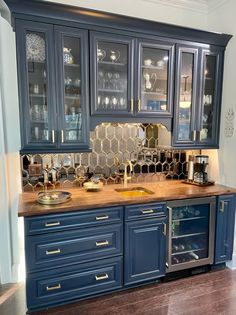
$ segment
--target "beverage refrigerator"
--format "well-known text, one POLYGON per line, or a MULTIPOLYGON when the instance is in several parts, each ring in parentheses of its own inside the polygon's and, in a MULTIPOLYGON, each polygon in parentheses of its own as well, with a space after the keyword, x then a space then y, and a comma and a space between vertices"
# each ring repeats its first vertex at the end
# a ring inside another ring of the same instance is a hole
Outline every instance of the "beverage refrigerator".
POLYGON ((168 225, 167 233, 168 237, 167 246, 167 253, 166 272, 171 272, 209 264, 212 264, 214 260, 214 246, 215 224, 215 210, 216 204, 215 197, 207 197, 205 198, 186 199, 177 201, 170 201, 167 203, 168 213, 168 225))

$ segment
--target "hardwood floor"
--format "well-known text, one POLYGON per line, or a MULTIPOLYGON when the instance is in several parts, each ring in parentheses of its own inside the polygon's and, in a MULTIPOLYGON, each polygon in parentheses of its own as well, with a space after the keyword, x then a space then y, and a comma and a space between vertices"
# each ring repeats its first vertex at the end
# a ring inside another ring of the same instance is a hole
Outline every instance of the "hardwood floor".
MULTIPOLYGON (((34 315, 119 315, 126 315, 130 314, 135 315, 200 315, 236 315, 236 272, 226 268, 226 269, 211 272, 173 281, 162 283, 151 284, 141 287, 107 295, 103 297, 82 301, 44 311, 34 313, 34 315)), ((25 306, 24 287, 22 284, 15 294, 0 306, 0 315, 25 315, 25 306)))

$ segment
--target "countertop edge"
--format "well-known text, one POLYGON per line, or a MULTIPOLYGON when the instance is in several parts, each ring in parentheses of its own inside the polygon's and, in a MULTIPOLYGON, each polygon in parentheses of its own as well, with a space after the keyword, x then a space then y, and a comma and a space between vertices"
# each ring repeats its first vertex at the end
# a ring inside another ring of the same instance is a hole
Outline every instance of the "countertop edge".
MULTIPOLYGON (((178 183, 177 187, 175 189, 173 181, 172 183, 159 184, 162 188, 163 191, 150 196, 130 198, 124 199, 117 195, 117 199, 112 200, 106 199, 95 202, 93 200, 87 203, 86 197, 89 196, 92 200, 94 196, 99 196, 98 193, 90 193, 90 196, 83 192, 83 196, 84 200, 80 201, 80 196, 73 198, 75 199, 61 205, 39 205, 35 199, 36 193, 23 193, 20 197, 18 217, 25 217, 45 215, 53 214, 74 212, 82 210, 89 210, 96 209, 119 206, 148 203, 157 202, 165 202, 175 200, 197 198, 232 194, 236 194, 236 189, 234 188, 221 185, 216 185, 205 187, 192 186, 178 183), (29 201, 25 200, 27 195, 29 196, 29 201), (165 196, 163 194, 167 189, 167 192, 165 196), (182 193, 178 192, 182 189, 182 193), (78 204, 74 203, 78 200, 78 204)), ((138 186, 142 186, 151 189, 155 187, 156 183, 145 184, 139 183, 138 186)), ((106 196, 106 189, 108 193, 114 190, 115 185, 109 185, 113 187, 106 188, 100 196, 106 196)), ((74 192, 78 194, 79 190, 74 190, 74 192)), ((138 185, 131 184, 130 187, 138 185)), ((123 187, 120 184, 119 187, 123 187)), ((74 188, 70 190, 73 191, 74 188)))

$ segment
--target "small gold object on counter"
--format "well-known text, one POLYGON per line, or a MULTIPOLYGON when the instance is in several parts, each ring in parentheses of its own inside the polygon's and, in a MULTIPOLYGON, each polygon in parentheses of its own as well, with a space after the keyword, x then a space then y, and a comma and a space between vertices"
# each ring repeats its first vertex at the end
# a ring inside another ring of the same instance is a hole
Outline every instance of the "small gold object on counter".
POLYGON ((100 181, 96 182, 92 181, 88 182, 86 182, 83 184, 83 188, 84 187, 86 191, 97 192, 95 191, 100 191, 102 189, 103 185, 104 184, 100 181))

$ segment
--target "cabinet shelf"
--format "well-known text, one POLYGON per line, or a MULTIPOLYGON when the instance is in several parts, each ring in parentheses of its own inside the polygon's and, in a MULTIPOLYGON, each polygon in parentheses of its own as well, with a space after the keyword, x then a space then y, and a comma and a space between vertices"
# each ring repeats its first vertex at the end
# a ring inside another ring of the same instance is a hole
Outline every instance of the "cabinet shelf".
POLYGON ((179 219, 173 219, 172 222, 178 222, 191 220, 204 219, 208 217, 205 216, 200 216, 196 217, 192 217, 179 219))
POLYGON ((207 233, 205 232, 199 232, 197 233, 193 233, 181 235, 175 236, 170 237, 173 239, 175 239, 182 238, 194 236, 200 235, 204 235, 207 233))
POLYGON ((77 94, 73 95, 65 95, 65 99, 76 99, 80 98, 80 94, 77 94))
POLYGON ((125 90, 121 90, 109 89, 98 89, 98 92, 109 93, 126 93, 126 91, 125 90))
POLYGON ((145 95, 155 95, 159 96, 166 97, 166 93, 161 93, 153 91, 143 91, 142 94, 145 95))
POLYGON ((31 120, 31 123, 34 124, 43 124, 47 125, 48 123, 48 121, 40 120, 31 120))
POLYGON ((30 97, 44 98, 45 98, 48 96, 44 94, 40 94, 30 93, 29 96, 30 97))
POLYGON ((207 250, 207 248, 200 248, 198 249, 193 249, 185 251, 177 252, 172 253, 171 256, 173 256, 189 253, 199 251, 207 250))
POLYGON ((149 65, 151 66, 142 65, 142 68, 145 69, 157 70, 162 71, 167 71, 167 68, 165 67, 161 67, 155 66, 149 65))
POLYGON ((81 66, 78 64, 68 64, 64 63, 64 66, 67 68, 78 68, 81 66))
POLYGON ((121 67, 127 66, 127 64, 123 63, 116 62, 104 61, 100 61, 99 60, 98 65, 116 66, 121 67))

